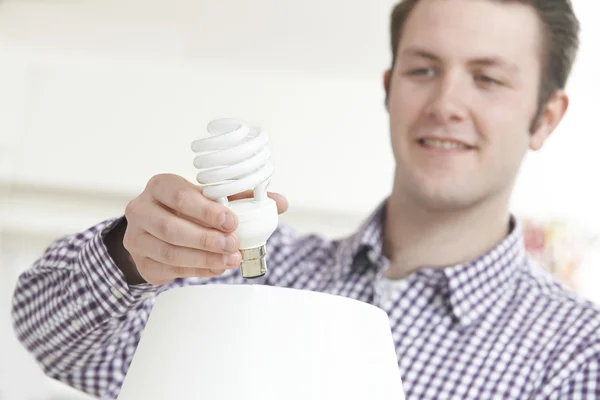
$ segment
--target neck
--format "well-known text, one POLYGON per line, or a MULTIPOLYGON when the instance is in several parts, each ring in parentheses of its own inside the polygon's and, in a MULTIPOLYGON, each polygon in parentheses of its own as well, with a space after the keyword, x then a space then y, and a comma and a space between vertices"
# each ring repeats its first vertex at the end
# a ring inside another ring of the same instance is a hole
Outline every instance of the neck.
POLYGON ((385 276, 392 279, 402 279, 422 267, 433 267, 441 268, 472 261, 490 250, 505 238, 509 230, 509 216, 506 197, 495 201, 484 201, 472 207, 458 211, 444 211, 427 209, 417 202, 412 202, 394 190, 388 201, 384 229, 384 253, 390 261, 390 268, 386 271, 385 276))

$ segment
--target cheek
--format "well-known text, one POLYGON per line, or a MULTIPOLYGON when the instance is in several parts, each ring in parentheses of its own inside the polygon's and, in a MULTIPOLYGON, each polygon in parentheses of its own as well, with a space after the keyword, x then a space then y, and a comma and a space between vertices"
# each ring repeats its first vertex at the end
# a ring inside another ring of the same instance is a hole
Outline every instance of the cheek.
POLYGON ((418 93, 414 91, 412 93, 399 85, 394 87, 388 103, 390 136, 392 149, 397 161, 403 160, 409 157, 410 132, 411 128, 419 118, 421 107, 418 93))
POLYGON ((409 87, 407 83, 399 82, 392 88, 389 99, 388 107, 390 120, 392 125, 392 129, 396 129, 402 127, 405 129, 412 124, 417 119, 421 109, 423 101, 422 100, 423 94, 415 88, 409 87))
POLYGON ((482 162, 488 164, 490 169, 512 175, 518 168, 529 146, 529 127, 533 112, 516 96, 497 96, 492 99, 482 96, 473 108, 473 117, 476 128, 480 134, 483 144, 482 162))
POLYGON ((524 140, 517 140, 519 144, 529 137, 527 135, 531 122, 532 116, 535 111, 530 104, 525 103, 522 98, 526 97, 516 92, 506 93, 487 93, 483 92, 473 97, 473 101, 471 105, 472 117, 479 133, 481 134, 484 141, 493 141, 506 139, 513 140, 518 137, 524 140))

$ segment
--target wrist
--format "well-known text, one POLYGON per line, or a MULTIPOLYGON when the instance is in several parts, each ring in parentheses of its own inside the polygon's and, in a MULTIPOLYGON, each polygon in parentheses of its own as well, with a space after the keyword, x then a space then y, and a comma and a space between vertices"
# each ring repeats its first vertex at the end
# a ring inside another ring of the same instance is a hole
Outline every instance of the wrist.
POLYGON ((139 273, 135 263, 129 252, 125 248, 123 244, 123 240, 127 226, 127 221, 125 217, 122 217, 115 225, 108 229, 103 233, 102 238, 109 254, 115 264, 123 274, 128 285, 133 285, 147 283, 139 273))

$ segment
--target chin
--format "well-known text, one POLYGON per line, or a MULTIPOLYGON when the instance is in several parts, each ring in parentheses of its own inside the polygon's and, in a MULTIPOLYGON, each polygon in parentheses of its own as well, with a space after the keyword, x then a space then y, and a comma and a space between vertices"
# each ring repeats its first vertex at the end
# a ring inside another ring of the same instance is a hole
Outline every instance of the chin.
POLYGON ((477 203, 474 201, 470 201, 466 199, 450 198, 439 198, 423 198, 420 204, 421 208, 426 211, 437 212, 443 212, 448 213, 457 212, 469 209, 477 203))
POLYGON ((461 186, 456 184, 451 187, 445 186, 446 185, 415 188, 412 198, 415 198, 417 204, 425 210, 440 212, 448 212, 459 211, 470 208, 478 203, 478 197, 466 190, 461 190, 461 186))
POLYGON ((440 212, 449 212, 467 209, 479 203, 485 196, 480 190, 476 190, 476 177, 473 173, 450 171, 423 171, 414 167, 410 168, 396 168, 395 184, 399 196, 404 198, 408 203, 424 210, 440 212))

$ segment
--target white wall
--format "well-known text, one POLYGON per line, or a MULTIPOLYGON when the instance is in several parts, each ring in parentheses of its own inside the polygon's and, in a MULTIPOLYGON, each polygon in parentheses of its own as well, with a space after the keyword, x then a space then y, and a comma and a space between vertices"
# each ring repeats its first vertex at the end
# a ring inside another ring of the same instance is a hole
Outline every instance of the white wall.
MULTIPOLYGON (((10 330, 8 308, 12 286, 19 272, 28 267, 52 238, 82 229, 98 221, 121 213, 127 201, 141 190, 149 177, 158 172, 174 172, 194 180, 190 142, 204 133, 206 123, 216 117, 237 116, 256 121, 269 131, 276 172, 271 188, 289 196, 291 211, 282 218, 304 232, 316 230, 335 237, 352 231, 390 189, 393 161, 389 148, 380 74, 389 63, 387 28, 388 12, 393 1, 360 2, 307 0, 293 2, 224 0, 217 2, 140 0, 34 1, 6 0, 0 6, 0 361, 0 399, 28 400, 50 398, 51 393, 65 393, 44 379, 24 351, 17 346, 10 330)), ((542 218, 563 217, 579 222, 600 234, 599 194, 593 173, 600 170, 600 137, 597 117, 600 61, 593 38, 600 32, 593 18, 600 12, 600 3, 580 0, 574 2, 583 24, 581 53, 569 88, 573 99, 568 115, 543 151, 528 157, 516 189, 513 205, 518 214, 542 218)), ((597 283, 595 261, 582 280, 597 283)), ((586 285, 587 294, 597 292, 596 286, 586 285)))
MULTIPOLYGON (((211 119, 224 116, 239 116, 257 121, 271 133, 276 174, 271 188, 284 192, 295 206, 364 214, 389 190, 393 164, 388 142, 380 74, 389 60, 384 18, 370 15, 362 26, 358 15, 350 16, 366 33, 379 26, 368 36, 376 46, 357 40, 356 29, 343 26, 338 30, 351 36, 343 42, 339 33, 333 36, 342 44, 355 39, 356 50, 343 45, 337 57, 336 47, 308 36, 304 42, 292 35, 268 42, 269 34, 282 30, 281 16, 296 21, 285 13, 252 37, 247 42, 235 25, 203 20, 202 29, 175 29, 178 13, 166 14, 164 23, 152 12, 167 11, 156 2, 141 8, 155 27, 125 7, 118 12, 95 2, 56 3, 7 1, 0 10, 0 44, 2 52, 0 111, 2 180, 58 186, 136 194, 153 173, 168 171, 179 173, 193 180, 189 143, 203 133, 205 125, 211 119), (230 32, 221 43, 213 35, 230 32), (287 42, 303 44, 296 53, 287 42), (202 50, 210 55, 200 59, 202 50), (101 160, 110 154, 110 163, 101 160), (309 156, 319 161, 307 162, 309 156)), ((573 104, 563 122, 542 152, 529 155, 514 196, 514 209, 521 214, 569 216, 598 229, 600 222, 593 172, 600 169, 600 159, 594 155, 600 140, 597 121, 593 117, 600 102, 591 88, 600 86, 596 72, 600 63, 592 38, 599 31, 589 18, 598 7, 597 3, 576 2, 584 24, 581 53, 569 87, 573 104)), ((331 35, 333 31, 320 17, 308 31, 331 35)), ((380 5, 376 9, 386 17, 387 8, 380 5)), ((351 11, 366 13, 368 5, 351 11)), ((273 8, 273 2, 263 0, 259 3, 273 8)), ((177 1, 181 8, 189 3, 177 1)), ((267 24, 267 17, 257 22, 267 24)))

